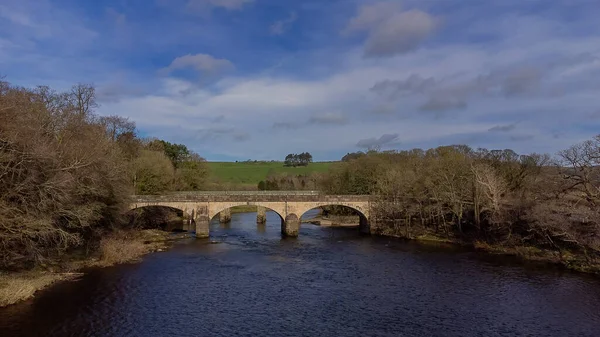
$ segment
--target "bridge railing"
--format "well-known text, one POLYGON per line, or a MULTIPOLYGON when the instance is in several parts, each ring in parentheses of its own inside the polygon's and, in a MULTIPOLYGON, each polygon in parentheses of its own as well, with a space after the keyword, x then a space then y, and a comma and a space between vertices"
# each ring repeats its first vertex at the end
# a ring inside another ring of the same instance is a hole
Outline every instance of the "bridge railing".
POLYGON ((237 201, 244 200, 249 202, 252 201, 321 201, 325 200, 334 204, 341 202, 360 201, 371 200, 371 196, 365 195, 327 195, 317 191, 221 191, 203 191, 199 192, 178 192, 159 195, 131 195, 131 201, 135 203, 179 202, 200 202, 223 201, 237 201))
POLYGON ((310 195, 324 195, 319 191, 180 191, 178 192, 168 192, 161 195, 170 196, 220 196, 229 195, 234 196, 238 195, 241 196, 284 196, 289 195, 293 196, 310 195))

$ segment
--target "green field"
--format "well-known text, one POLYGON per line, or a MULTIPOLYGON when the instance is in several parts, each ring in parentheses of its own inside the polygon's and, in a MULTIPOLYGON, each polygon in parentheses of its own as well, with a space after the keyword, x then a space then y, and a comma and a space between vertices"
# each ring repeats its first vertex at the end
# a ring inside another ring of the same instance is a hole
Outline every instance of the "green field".
POLYGON ((323 172, 327 171, 333 162, 316 162, 304 167, 284 167, 282 162, 208 162, 212 177, 217 179, 219 182, 226 183, 256 186, 261 180, 265 180, 268 175, 272 173, 307 174, 315 172, 323 172))

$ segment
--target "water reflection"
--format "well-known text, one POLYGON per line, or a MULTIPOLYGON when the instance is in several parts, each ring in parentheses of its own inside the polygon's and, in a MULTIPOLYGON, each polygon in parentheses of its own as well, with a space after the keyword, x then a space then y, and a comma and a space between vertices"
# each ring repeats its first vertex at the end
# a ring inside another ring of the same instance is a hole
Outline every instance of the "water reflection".
POLYGON ((298 239, 282 239, 279 216, 268 212, 266 225, 258 225, 253 214, 233 214, 231 224, 211 223, 211 240, 189 240, 178 243, 171 251, 147 256, 143 263, 93 271, 77 282, 65 283, 44 292, 35 299, 0 311, 0 336, 352 336, 596 336, 600 322, 597 305, 600 301, 600 282, 595 278, 554 269, 533 267, 491 258, 453 247, 420 245, 391 239, 362 237, 354 228, 324 228, 303 224, 298 239))

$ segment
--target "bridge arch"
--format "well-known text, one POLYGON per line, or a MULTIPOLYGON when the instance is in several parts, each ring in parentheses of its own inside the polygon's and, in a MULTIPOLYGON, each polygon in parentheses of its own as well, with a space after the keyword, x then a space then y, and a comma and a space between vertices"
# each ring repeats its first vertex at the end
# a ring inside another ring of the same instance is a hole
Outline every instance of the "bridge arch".
POLYGON ((144 228, 158 228, 169 231, 180 230, 189 231, 194 218, 194 210, 189 211, 189 210, 162 204, 149 204, 145 205, 136 205, 130 206, 124 215, 129 219, 130 224, 135 224, 140 225, 144 228))
POLYGON ((319 208, 330 206, 341 206, 353 210, 358 215, 359 219, 358 227, 361 233, 370 233, 369 213, 369 209, 365 209, 362 205, 352 203, 344 202, 335 203, 329 202, 316 202, 305 206, 311 208, 303 209, 299 218, 302 220, 305 214, 310 211, 319 208))
POLYGON ((173 209, 183 212, 183 214, 193 218, 195 214, 195 210, 194 207, 190 207, 187 203, 167 202, 145 202, 143 203, 133 203, 128 206, 128 211, 132 211, 132 210, 150 207, 162 207, 166 208, 173 209))
POLYGON ((215 206, 209 205, 208 210, 208 216, 210 221, 222 212, 230 209, 235 207, 244 206, 249 206, 264 207, 267 211, 271 211, 275 213, 279 216, 281 220, 285 219, 284 213, 277 209, 278 207, 272 205, 268 205, 268 203, 255 203, 241 202, 237 203, 233 202, 234 203, 214 203, 215 206))

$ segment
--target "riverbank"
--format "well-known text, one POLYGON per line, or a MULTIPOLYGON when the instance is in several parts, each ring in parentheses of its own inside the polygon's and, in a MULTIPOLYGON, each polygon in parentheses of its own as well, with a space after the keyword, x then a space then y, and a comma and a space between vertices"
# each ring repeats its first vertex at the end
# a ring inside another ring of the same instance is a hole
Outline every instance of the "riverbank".
POLYGON ((145 255, 154 252, 159 252, 168 248, 171 242, 187 237, 186 233, 174 234, 158 230, 147 230, 131 231, 119 231, 111 234, 101 240, 98 251, 94 254, 87 256, 76 253, 70 254, 64 257, 63 261, 50 265, 46 265, 33 270, 18 272, 0 272, 0 307, 11 305, 34 297, 37 292, 57 283, 76 279, 84 274, 83 270, 88 268, 112 266, 118 264, 137 262, 145 255))
POLYGON ((558 265, 570 270, 591 274, 600 275, 600 257, 588 255, 566 250, 556 251, 545 250, 537 247, 527 246, 515 247, 493 246, 483 242, 476 242, 471 245, 475 250, 495 255, 516 257, 523 261, 527 261, 544 263, 558 265))
POLYGON ((358 216, 350 216, 332 215, 324 216, 320 213, 310 219, 302 220, 302 223, 308 223, 319 226, 324 227, 355 227, 359 226, 359 222, 360 220, 358 216))
POLYGON ((392 237, 400 239, 415 241, 428 244, 446 244, 462 246, 475 251, 487 254, 515 258, 523 262, 530 262, 558 266, 570 270, 589 274, 600 275, 600 257, 589 254, 583 254, 567 250, 557 251, 542 249, 532 246, 508 246, 494 245, 481 241, 468 242, 457 238, 448 238, 429 233, 422 235, 412 237, 408 237, 390 232, 382 232, 377 235, 388 237, 392 237))

